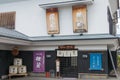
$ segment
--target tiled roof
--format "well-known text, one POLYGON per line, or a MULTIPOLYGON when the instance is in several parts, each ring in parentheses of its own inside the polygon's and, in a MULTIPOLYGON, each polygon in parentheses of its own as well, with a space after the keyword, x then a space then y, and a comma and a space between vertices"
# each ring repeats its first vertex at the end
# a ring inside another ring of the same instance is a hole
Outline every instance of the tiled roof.
POLYGON ((29 37, 15 30, 12 30, 0 27, 0 37, 5 37, 19 39, 27 40, 32 41, 48 41, 63 40, 87 40, 102 39, 116 39, 119 37, 115 36, 108 34, 90 34, 76 35, 64 35, 50 36, 41 36, 33 37, 29 37))
POLYGON ((5 28, 0 27, 0 36, 2 37, 6 37, 19 39, 23 39, 28 40, 28 36, 25 35, 15 30, 13 30, 5 28))

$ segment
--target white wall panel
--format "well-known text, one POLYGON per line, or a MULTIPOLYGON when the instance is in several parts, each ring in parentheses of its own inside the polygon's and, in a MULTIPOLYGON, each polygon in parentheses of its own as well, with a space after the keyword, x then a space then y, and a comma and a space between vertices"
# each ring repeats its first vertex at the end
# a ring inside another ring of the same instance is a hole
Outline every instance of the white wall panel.
MULTIPOLYGON (((48 36, 47 32, 46 23, 46 14, 45 9, 41 8, 40 9, 39 3, 40 5, 41 1, 48 1, 46 0, 27 0, 29 1, 18 2, 20 3, 16 2, 7 4, 1 4, 0 7, 0 12, 15 11, 16 11, 16 30, 21 32, 29 36, 48 36)), ((88 14, 87 12, 88 20, 88 32, 85 34, 100 34, 109 33, 109 27, 107 19, 107 7, 108 1, 106 0, 94 0, 94 3, 92 5, 88 5, 87 8, 88 14)), ((72 15, 72 7, 70 6, 66 7, 60 7, 59 10, 59 16, 60 30, 60 34, 58 35, 76 35, 76 33, 73 33, 72 15)), ((57 0, 52 0, 55 1, 57 0)))
MULTIPOLYGON (((99 50, 97 51, 102 50, 107 50, 107 45, 90 45, 86 46, 88 45, 84 46, 80 45, 82 46, 75 46, 75 48, 78 48, 80 50, 99 50)), ((33 51, 36 50, 53 50, 58 49, 58 46, 49 46, 51 47, 47 46, 35 46, 37 47, 33 46, 35 47, 20 47, 20 50, 26 51, 27 50, 33 51)))

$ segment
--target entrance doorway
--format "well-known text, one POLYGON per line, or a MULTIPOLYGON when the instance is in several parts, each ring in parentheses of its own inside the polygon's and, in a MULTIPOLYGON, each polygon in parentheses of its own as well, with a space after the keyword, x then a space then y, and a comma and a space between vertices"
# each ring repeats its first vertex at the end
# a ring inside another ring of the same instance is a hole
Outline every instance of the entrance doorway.
POLYGON ((62 57, 58 58, 60 59, 60 75, 63 77, 77 77, 78 76, 77 67, 77 57, 62 57))

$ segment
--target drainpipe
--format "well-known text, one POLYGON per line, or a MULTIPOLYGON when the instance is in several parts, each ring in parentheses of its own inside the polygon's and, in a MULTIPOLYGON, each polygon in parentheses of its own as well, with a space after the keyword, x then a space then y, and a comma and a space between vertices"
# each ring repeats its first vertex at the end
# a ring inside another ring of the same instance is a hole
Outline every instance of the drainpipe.
POLYGON ((111 50, 109 48, 109 53, 112 64, 115 74, 118 80, 120 80, 118 78, 118 74, 115 67, 112 55, 111 50))

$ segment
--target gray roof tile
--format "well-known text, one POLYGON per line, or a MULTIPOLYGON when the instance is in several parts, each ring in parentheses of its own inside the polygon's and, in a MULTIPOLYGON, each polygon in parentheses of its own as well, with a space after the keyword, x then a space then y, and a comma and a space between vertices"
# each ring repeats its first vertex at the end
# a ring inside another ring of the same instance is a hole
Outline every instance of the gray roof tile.
POLYGON ((30 40, 35 41, 48 41, 61 40, 85 40, 98 39, 117 39, 117 37, 109 34, 84 34, 82 35, 65 35, 61 36, 63 35, 56 36, 50 37, 52 36, 41 36, 33 37, 29 37, 30 40))
POLYGON ((19 39, 23 39, 27 40, 28 38, 29 37, 15 30, 13 30, 5 28, 0 27, 0 36, 5 37, 15 38, 19 39))
POLYGON ((119 37, 115 36, 108 34, 90 34, 76 35, 62 35, 52 36, 54 37, 50 36, 42 36, 30 37, 23 34, 15 30, 8 29, 0 27, 0 36, 3 37, 7 37, 11 38, 20 39, 32 41, 48 41, 63 40, 89 40, 94 39, 92 40, 97 39, 116 39, 119 37))

